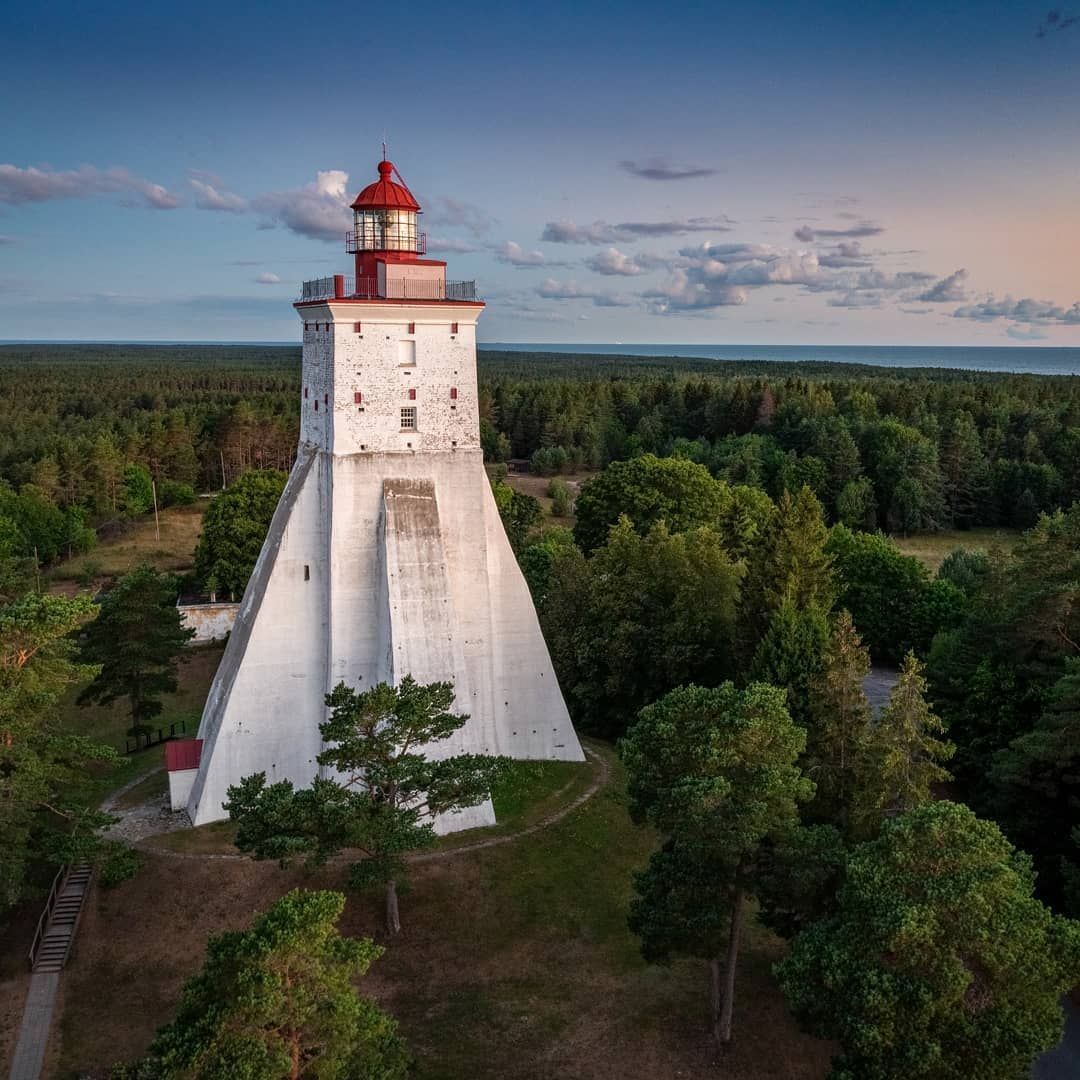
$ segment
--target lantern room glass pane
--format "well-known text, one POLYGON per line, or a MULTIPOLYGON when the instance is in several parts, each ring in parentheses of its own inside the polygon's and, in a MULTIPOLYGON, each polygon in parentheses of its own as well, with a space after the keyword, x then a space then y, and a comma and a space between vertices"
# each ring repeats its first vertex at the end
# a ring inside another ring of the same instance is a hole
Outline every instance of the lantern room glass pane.
POLYGON ((417 251, 417 213, 412 211, 371 209, 355 211, 355 224, 356 246, 358 250, 384 250, 417 251))

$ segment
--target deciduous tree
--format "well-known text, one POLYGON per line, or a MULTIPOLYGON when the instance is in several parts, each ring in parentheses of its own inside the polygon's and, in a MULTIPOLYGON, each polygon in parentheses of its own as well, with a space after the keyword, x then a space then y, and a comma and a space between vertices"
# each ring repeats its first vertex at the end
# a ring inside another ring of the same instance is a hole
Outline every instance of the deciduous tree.
POLYGON ((966 807, 948 802, 930 802, 884 824, 879 838, 856 848, 849 859, 836 913, 801 932, 776 972, 793 1012, 812 1034, 838 1041, 841 1049, 833 1064, 832 1080, 1011 1080, 1028 1075, 1034 1057, 1057 1042, 1062 1032, 1061 995, 1080 979, 1080 925, 1052 914, 1033 897, 1033 875, 1027 858, 1013 849, 993 823, 980 820, 966 807))
POLYGON ((271 470, 252 470, 241 475, 231 487, 216 497, 204 516, 202 530, 195 552, 195 572, 207 589, 223 591, 235 598, 242 595, 259 555, 286 481, 285 473, 271 470))
POLYGON ((802 775, 795 763, 805 744, 805 733, 790 720, 782 689, 756 683, 741 691, 728 682, 716 689, 682 686, 643 710, 619 746, 627 769, 629 808, 634 821, 649 823, 667 838, 635 883, 638 895, 631 908, 630 927, 641 936, 645 958, 662 962, 677 954, 707 958, 712 975, 713 1031, 719 1045, 730 1041, 738 954, 746 896, 753 892, 762 844, 797 822, 798 804, 813 795, 813 784, 802 775))

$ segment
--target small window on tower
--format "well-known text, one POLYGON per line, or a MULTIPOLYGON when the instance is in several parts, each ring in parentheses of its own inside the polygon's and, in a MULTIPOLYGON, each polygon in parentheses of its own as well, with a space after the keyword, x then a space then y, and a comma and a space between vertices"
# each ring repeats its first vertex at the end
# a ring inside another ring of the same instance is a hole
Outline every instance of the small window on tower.
POLYGON ((457 400, 458 396, 458 391, 456 387, 452 387, 450 390, 450 396, 451 400, 457 400))
POLYGON ((362 323, 358 321, 354 323, 354 332, 358 334, 362 333, 362 323))
POLYGON ((408 323, 408 329, 407 331, 410 335, 415 333, 415 322, 408 323))
POLYGON ((456 322, 452 322, 450 331, 452 335, 457 335, 459 331, 459 324, 456 322))
POLYGON ((328 394, 324 394, 324 398, 323 401, 324 405, 328 405, 328 394))
POLYGON ((409 400, 416 400, 416 388, 409 388, 408 394, 409 400))
POLYGON ((354 391, 354 403, 358 404, 362 404, 362 393, 359 391, 354 391))
POLYGON ((401 430, 405 431, 407 430, 411 431, 417 429, 417 411, 415 407, 403 407, 401 410, 401 430))
POLYGON ((309 395, 309 391, 308 387, 304 387, 304 400, 308 399, 309 395))
POLYGON ((316 401, 314 401, 314 411, 318 411, 319 407, 319 403, 316 399, 316 401))

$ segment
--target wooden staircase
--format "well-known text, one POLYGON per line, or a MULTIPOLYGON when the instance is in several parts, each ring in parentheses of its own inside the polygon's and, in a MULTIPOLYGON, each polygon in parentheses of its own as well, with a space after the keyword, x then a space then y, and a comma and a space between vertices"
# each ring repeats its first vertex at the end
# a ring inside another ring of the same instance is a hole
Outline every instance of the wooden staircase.
POLYGON ((85 898, 92 876, 92 868, 88 863, 60 869, 53 882, 48 901, 41 915, 30 952, 30 962, 33 971, 45 973, 60 972, 65 965, 71 950, 85 898))

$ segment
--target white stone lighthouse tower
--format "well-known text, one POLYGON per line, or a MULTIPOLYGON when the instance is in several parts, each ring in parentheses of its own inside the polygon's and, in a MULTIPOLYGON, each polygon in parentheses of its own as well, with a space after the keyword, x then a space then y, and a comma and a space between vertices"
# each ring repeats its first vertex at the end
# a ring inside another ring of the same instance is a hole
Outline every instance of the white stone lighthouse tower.
MULTIPOLYGON (((453 680, 457 707, 471 718, 440 753, 477 752, 536 759, 583 760, 522 575, 507 540, 482 463, 479 430, 475 332, 484 305, 476 297, 475 283, 446 281, 446 263, 423 259, 427 239, 416 228, 420 207, 390 162, 383 160, 378 179, 358 195, 346 249, 355 255, 355 279, 339 276, 307 282, 295 307, 304 324, 299 452, 247 590, 200 723, 201 754, 187 809, 195 825, 221 819, 228 786, 257 771, 305 788, 317 774, 325 693, 340 681, 362 688, 411 675, 419 681, 453 680)), ((495 822, 490 803, 436 824, 442 832, 495 822)))

